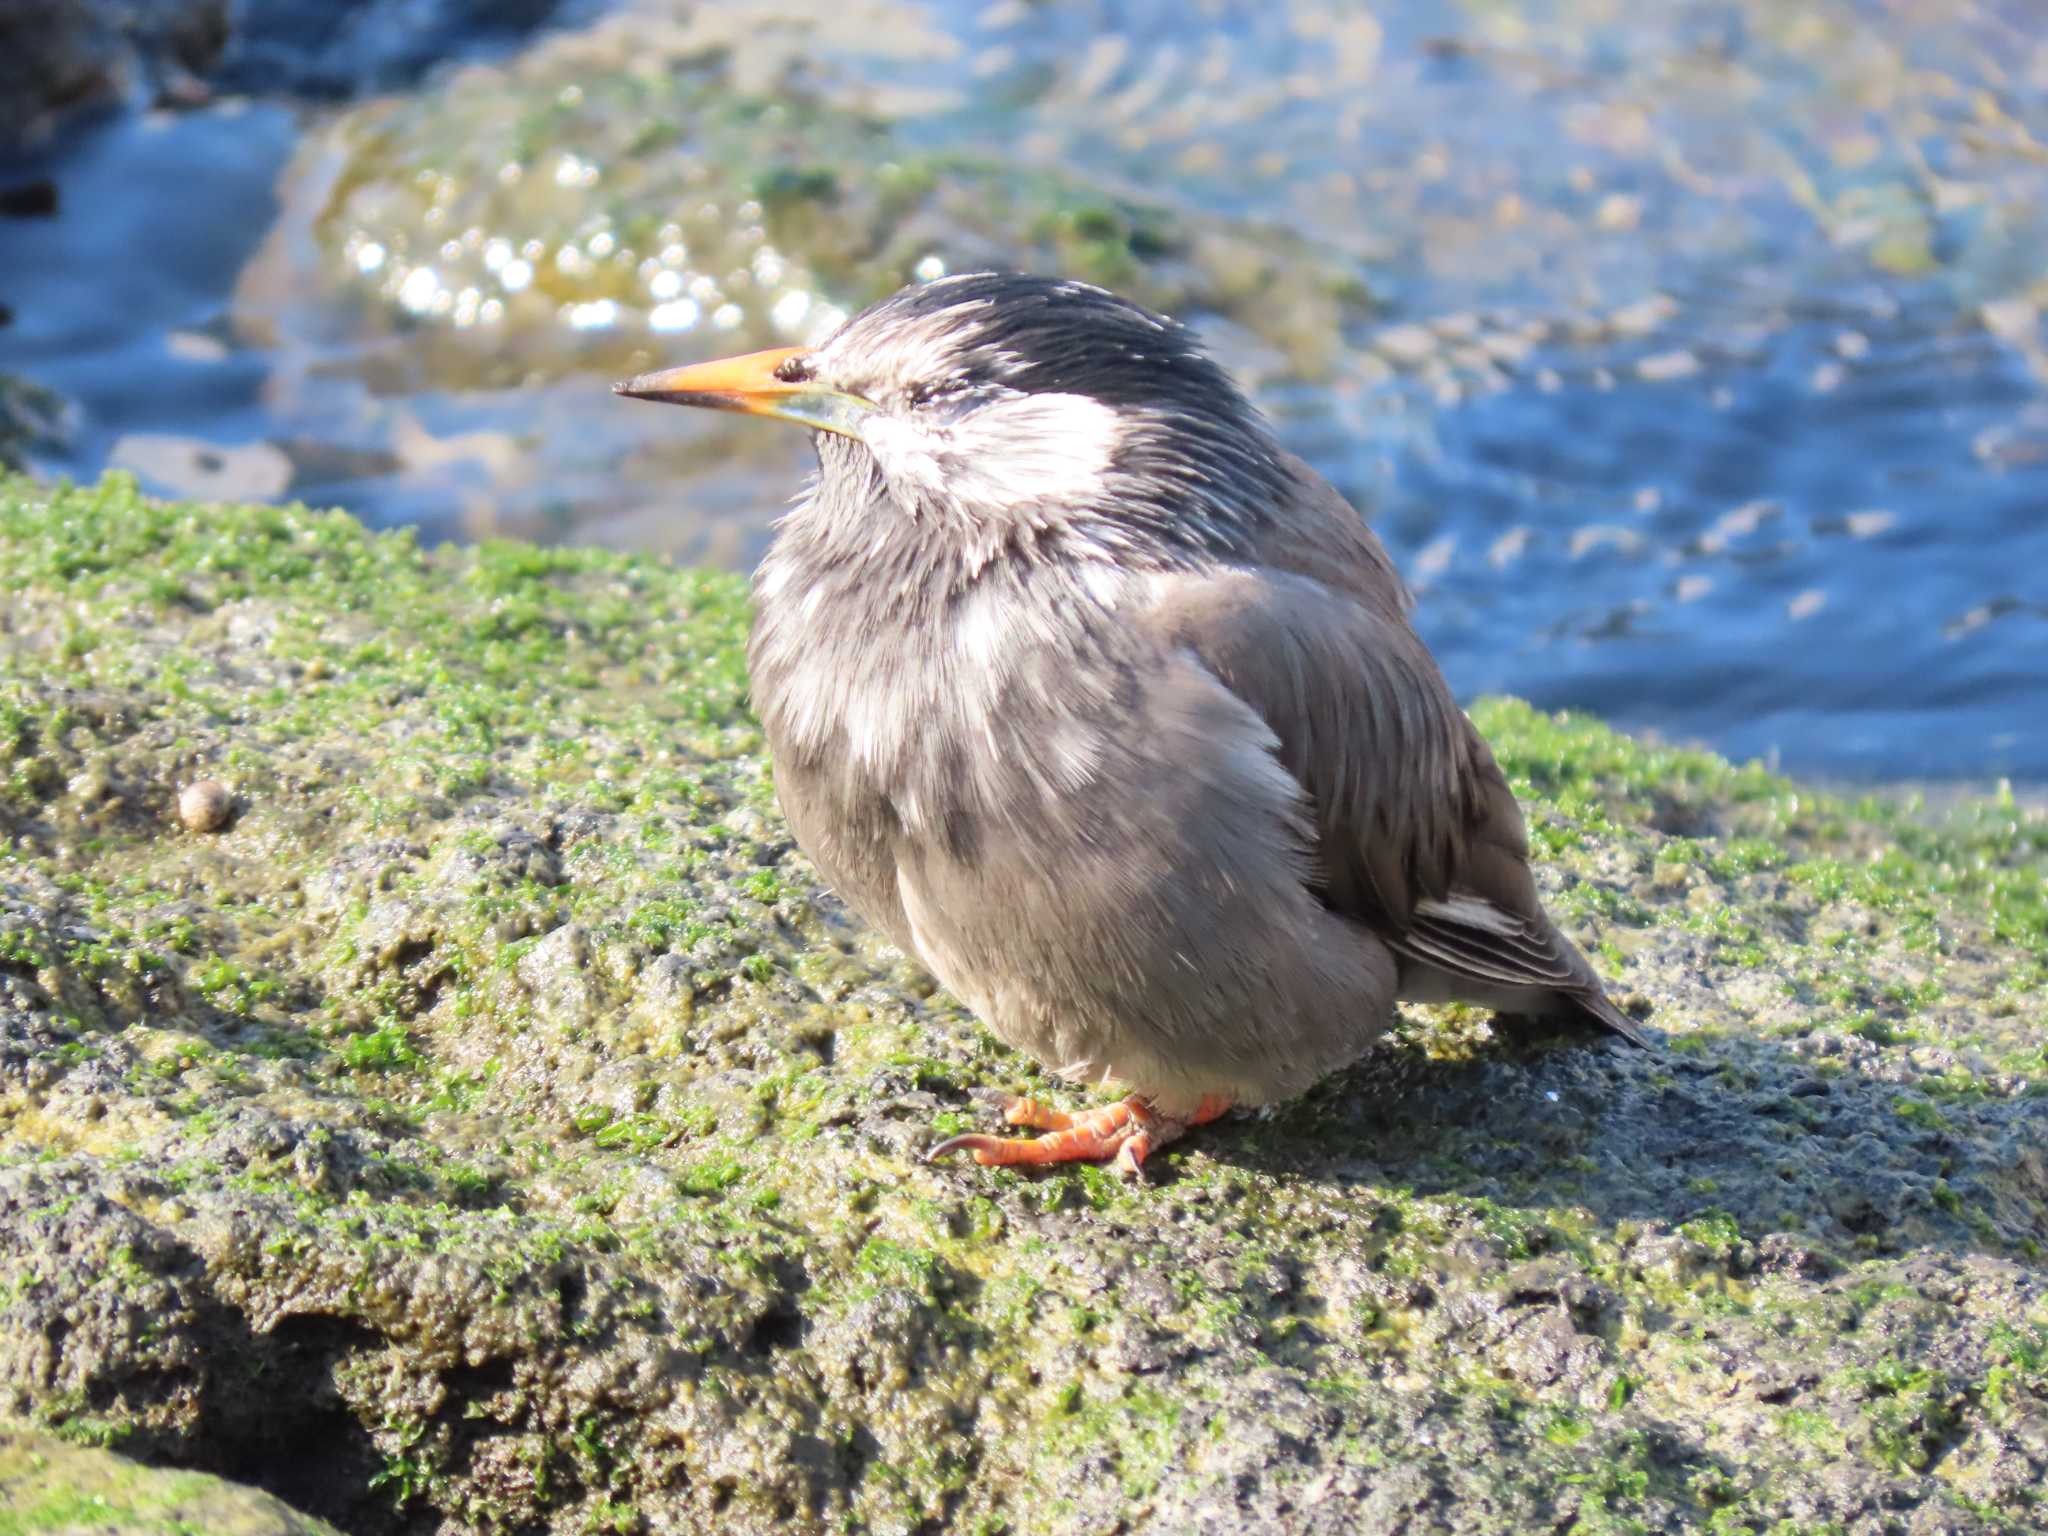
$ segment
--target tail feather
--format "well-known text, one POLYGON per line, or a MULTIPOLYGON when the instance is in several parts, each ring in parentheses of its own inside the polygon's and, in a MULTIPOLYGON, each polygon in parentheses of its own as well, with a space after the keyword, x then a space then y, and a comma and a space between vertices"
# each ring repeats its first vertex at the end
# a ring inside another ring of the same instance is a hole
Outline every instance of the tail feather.
POLYGON ((1444 979, 1449 995, 1500 1005, 1501 992, 1550 996, 1640 1048, 1651 1048, 1651 1042, 1606 996, 1589 961, 1537 906, 1518 912, 1469 890, 1457 889, 1446 899, 1423 898, 1406 927, 1385 939, 1404 961, 1427 968, 1444 979))
POLYGON ((1604 993, 1595 989, 1566 994, 1570 1000, 1584 1015, 1638 1048, 1651 1049, 1653 1044, 1641 1031, 1635 1022, 1620 1011, 1604 993))

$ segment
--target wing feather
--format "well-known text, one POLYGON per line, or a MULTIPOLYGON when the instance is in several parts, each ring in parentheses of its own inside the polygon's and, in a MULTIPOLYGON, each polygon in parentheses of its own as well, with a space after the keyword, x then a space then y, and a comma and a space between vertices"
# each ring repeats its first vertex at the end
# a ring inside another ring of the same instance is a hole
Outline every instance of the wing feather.
POLYGON ((1531 991, 1554 996, 1640 1045, 1643 1038, 1606 998, 1590 965, 1543 911, 1528 864, 1526 830, 1519 807, 1484 741, 1461 710, 1398 599, 1374 587, 1373 579, 1394 580, 1383 563, 1336 587, 1296 570, 1239 569, 1161 577, 1151 620, 1168 642, 1185 648, 1263 718, 1278 739, 1280 760, 1301 785, 1313 808, 1318 838, 1313 882, 1328 907, 1373 929, 1400 955, 1481 993, 1531 991))

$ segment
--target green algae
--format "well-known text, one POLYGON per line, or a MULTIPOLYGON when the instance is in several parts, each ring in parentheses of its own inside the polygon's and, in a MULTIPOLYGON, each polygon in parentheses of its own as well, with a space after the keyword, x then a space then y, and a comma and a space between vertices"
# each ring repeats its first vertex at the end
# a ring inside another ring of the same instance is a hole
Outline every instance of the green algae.
POLYGON ((1035 1174, 922 1165, 933 1136, 982 1120, 967 1091, 992 1086, 1076 1103, 843 914, 788 839, 745 699, 740 582, 637 557, 502 544, 439 550, 306 509, 160 504, 118 477, 89 488, 0 487, 0 833, 0 1406, 173 1465, 299 1468, 282 1492, 349 1529, 637 1529, 680 1520, 730 1529, 1302 1529, 1315 1511, 1429 1530, 1876 1527, 1902 1509, 1953 1530, 2035 1518, 2048 1194, 2042 1055, 2044 822, 2005 798, 1945 811, 1817 794, 1769 774, 1496 700, 1474 711, 1527 801, 1548 895, 1665 1045, 1641 1054, 1464 1009, 1407 1010, 1391 1042, 1295 1102, 1191 1137, 1139 1188, 1091 1168, 1035 1174), (177 788, 203 774, 232 789, 234 817, 210 835, 177 824, 177 788))

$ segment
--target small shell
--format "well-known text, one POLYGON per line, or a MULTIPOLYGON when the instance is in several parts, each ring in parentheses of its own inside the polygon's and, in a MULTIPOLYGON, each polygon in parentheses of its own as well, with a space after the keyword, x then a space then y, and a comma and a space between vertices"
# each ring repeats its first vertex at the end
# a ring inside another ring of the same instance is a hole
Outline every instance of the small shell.
POLYGON ((210 832, 218 830, 228 822, 232 808, 232 797, 225 786, 213 779, 202 779, 187 786, 179 795, 178 812, 181 821, 187 829, 196 832, 210 832))

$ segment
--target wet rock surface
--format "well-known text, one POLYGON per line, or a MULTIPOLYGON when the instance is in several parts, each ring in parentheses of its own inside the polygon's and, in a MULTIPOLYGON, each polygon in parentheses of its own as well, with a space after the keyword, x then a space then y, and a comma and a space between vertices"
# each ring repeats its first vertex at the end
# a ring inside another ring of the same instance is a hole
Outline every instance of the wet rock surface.
POLYGON ((216 63, 229 35, 229 0, 12 0, 0 10, 0 155, 48 137, 68 115, 158 96, 204 98, 200 77, 216 63))
POLYGON ((195 106, 221 91, 320 98, 350 95, 412 83, 433 66, 461 52, 480 53, 515 42, 546 22, 598 7, 553 0, 175 0, 13 0, 0 10, 0 155, 40 145, 94 111, 133 105, 195 106))
POLYGON ((20 468, 30 448, 55 446, 62 438, 65 412, 63 402, 50 392, 11 375, 0 374, 0 470, 20 468))
POLYGON ((1554 910, 1652 1021, 1654 1054, 1456 1009, 1406 1011, 1395 1040, 1295 1103, 1191 1136, 1138 1188, 1091 1168, 1041 1175, 922 1165, 921 1149, 979 1119, 975 1087, 1082 1101, 994 1043, 918 970, 850 922, 788 839, 742 698, 743 592, 732 578, 615 555, 500 544, 436 553, 330 514, 143 501, 119 478, 82 490, 1 489, 0 791, 0 1410, 133 1458, 250 1481, 347 1531, 676 1531, 2007 1530, 2036 1524, 2048 1452, 2048 1063, 2042 1055, 2048 823, 2004 801, 1944 813, 1818 797, 1775 777, 1495 701, 1477 713, 1526 796, 1554 910), (233 819, 201 834, 179 822, 180 790, 203 777, 233 796, 233 819))

